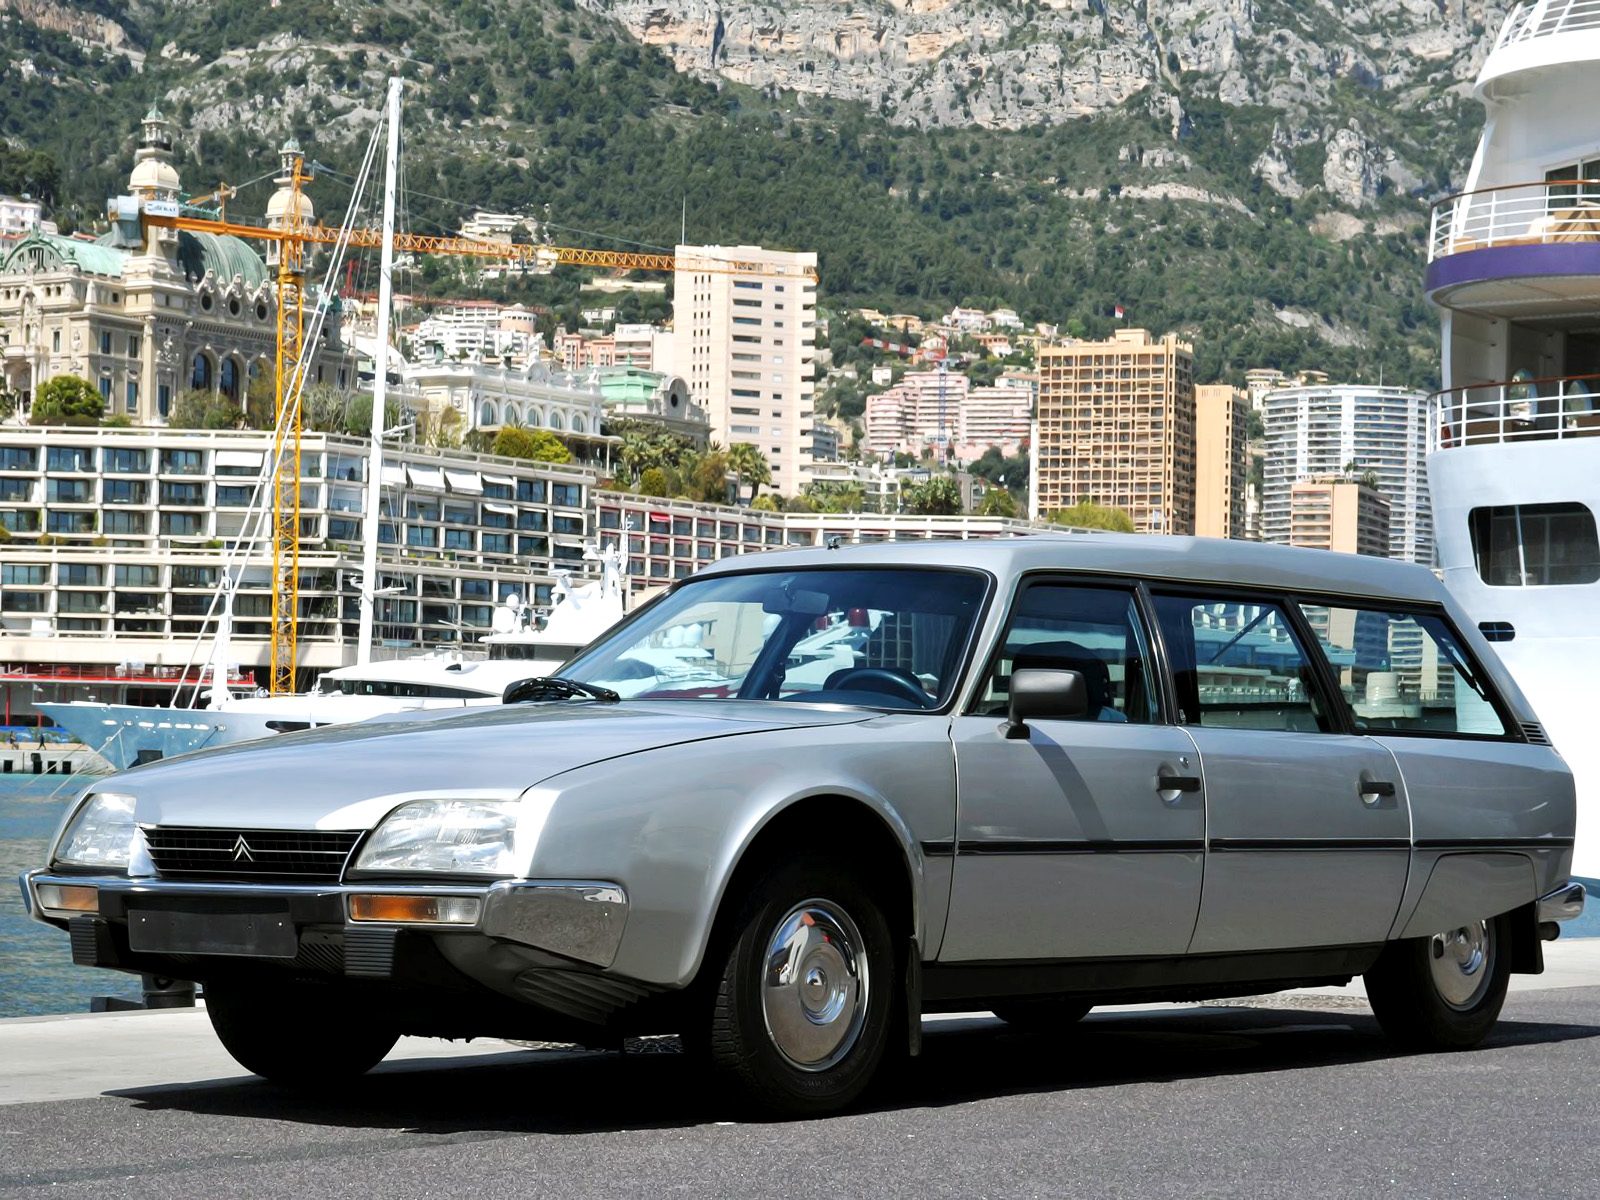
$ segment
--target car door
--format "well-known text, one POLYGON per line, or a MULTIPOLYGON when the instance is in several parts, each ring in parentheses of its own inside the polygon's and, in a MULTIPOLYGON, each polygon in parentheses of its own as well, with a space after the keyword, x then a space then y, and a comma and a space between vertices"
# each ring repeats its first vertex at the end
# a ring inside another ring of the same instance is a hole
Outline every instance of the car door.
POLYGON ((1000 645, 968 710, 953 721, 958 801, 952 897, 940 961, 1029 960, 1184 953, 1192 934, 1200 900, 1205 818, 1194 746, 1185 732, 1164 720, 1151 646, 1134 587, 1045 576, 1024 580, 1000 645), (1027 739, 1007 739, 1004 730, 1010 673, 1020 667, 1058 667, 1084 673, 1090 708, 1082 719, 1035 719, 1027 739))
POLYGON ((1401 776, 1389 750, 1346 729, 1341 706, 1330 698, 1320 660, 1286 603, 1271 597, 1152 588, 1152 600, 1183 721, 1198 750, 1207 801, 1207 857, 1199 919, 1191 952, 1206 953, 1371 943, 1387 937, 1404 892, 1410 857, 1410 820, 1401 776))

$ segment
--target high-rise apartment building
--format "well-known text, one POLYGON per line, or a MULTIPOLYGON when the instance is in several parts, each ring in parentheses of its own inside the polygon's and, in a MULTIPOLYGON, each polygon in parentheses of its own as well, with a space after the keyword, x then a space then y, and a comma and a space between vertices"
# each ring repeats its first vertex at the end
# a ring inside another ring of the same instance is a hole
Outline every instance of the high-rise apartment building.
POLYGON ((688 265, 675 273, 674 320, 674 370, 688 381, 692 400, 705 408, 712 424, 712 438, 725 446, 742 442, 754 444, 767 456, 772 474, 771 490, 788 495, 797 494, 810 475, 814 397, 813 373, 816 287, 807 272, 814 272, 817 254, 767 250, 751 246, 728 247, 679 245, 675 254, 688 265), (694 268, 733 260, 770 266, 773 273, 760 275, 694 268))
POLYGON ((1391 527, 1391 504, 1383 493, 1363 482, 1339 477, 1297 480, 1290 488, 1288 545, 1389 558, 1391 527))
POLYGON ((1249 408, 1248 393, 1227 384, 1209 384, 1196 386, 1196 461, 1195 534, 1201 537, 1245 538, 1248 461, 1246 430, 1249 408))
POLYGON ((1034 510, 1044 514, 1085 500, 1126 510, 1139 532, 1190 534, 1195 530, 1195 402, 1192 346, 1171 333, 1155 340, 1142 328, 1117 329, 1111 340, 1043 348, 1038 356, 1039 381, 1034 510))
POLYGON ((1280 389, 1264 396, 1262 410, 1266 441, 1261 524, 1262 541, 1289 543, 1291 488, 1297 480, 1343 476, 1365 477, 1369 472, 1392 506, 1388 557, 1430 565, 1433 557, 1433 533, 1424 462, 1426 421, 1426 394, 1397 387, 1371 387, 1363 385, 1316 385, 1280 389))

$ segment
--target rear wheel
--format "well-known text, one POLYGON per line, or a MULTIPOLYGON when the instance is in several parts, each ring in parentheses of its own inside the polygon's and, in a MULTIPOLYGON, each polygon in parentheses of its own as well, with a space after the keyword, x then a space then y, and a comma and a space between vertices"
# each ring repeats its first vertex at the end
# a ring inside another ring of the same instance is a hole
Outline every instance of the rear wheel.
POLYGON ((400 1037, 397 1029, 338 989, 292 985, 267 989, 229 981, 205 985, 206 1008, 216 1034, 231 1056, 243 1067, 276 1083, 304 1087, 345 1080, 364 1074, 384 1058, 400 1037))
POLYGON ((1042 996, 1038 997, 1017 997, 995 1005, 991 1010, 995 1016, 1013 1027, 1030 1032, 1048 1032, 1078 1024, 1092 1009, 1093 1005, 1067 996, 1042 996))
POLYGON ((713 1002, 709 1054, 713 1068, 760 1108, 780 1115, 799 1116, 832 1112, 857 1098, 870 1081, 883 1058, 891 1024, 896 978, 889 928, 878 901, 846 871, 828 862, 799 862, 780 867, 745 898, 736 917, 734 940, 723 959, 713 1002))
POLYGON ((1502 916, 1473 922, 1430 937, 1409 939, 1391 944, 1364 978, 1370 1003, 1386 1035, 1399 1046, 1416 1050, 1467 1049, 1478 1045, 1494 1026, 1504 1002, 1510 973, 1509 918, 1502 916))

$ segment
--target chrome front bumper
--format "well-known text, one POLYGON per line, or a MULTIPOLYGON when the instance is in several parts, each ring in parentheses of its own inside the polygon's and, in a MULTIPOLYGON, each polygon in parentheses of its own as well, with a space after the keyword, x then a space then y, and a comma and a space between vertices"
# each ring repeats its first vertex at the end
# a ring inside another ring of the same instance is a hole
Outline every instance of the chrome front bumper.
POLYGON ((1537 919, 1540 923, 1568 921, 1582 914, 1586 898, 1586 890, 1583 884, 1574 882, 1567 884, 1540 898, 1537 903, 1537 919))
POLYGON ((347 934, 401 929, 446 935, 473 934, 513 942, 603 968, 613 963, 627 922, 628 897, 618 884, 600 881, 501 880, 481 887, 365 883, 331 884, 203 883, 107 876, 62 875, 43 870, 23 872, 19 880, 25 908, 32 918, 59 928, 79 917, 126 921, 128 907, 159 905, 161 898, 179 899, 192 906, 213 897, 232 909, 251 897, 285 908, 296 926, 342 924, 347 934), (477 921, 448 923, 357 921, 350 916, 352 896, 474 898, 481 902, 477 921), (95 888, 95 909, 50 909, 40 902, 39 887, 95 888))

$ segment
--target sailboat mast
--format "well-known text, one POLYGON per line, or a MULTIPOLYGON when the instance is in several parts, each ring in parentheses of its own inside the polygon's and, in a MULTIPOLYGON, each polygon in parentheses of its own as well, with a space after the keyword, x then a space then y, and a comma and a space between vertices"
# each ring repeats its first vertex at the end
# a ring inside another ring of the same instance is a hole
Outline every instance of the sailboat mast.
POLYGON ((391 78, 386 103, 388 130, 378 307, 372 419, 363 528, 363 564, 357 656, 357 664, 369 663, 373 636, 375 598, 378 589, 377 560, 383 436, 385 423, 390 311, 391 305, 397 165, 399 145, 401 78, 391 78))

